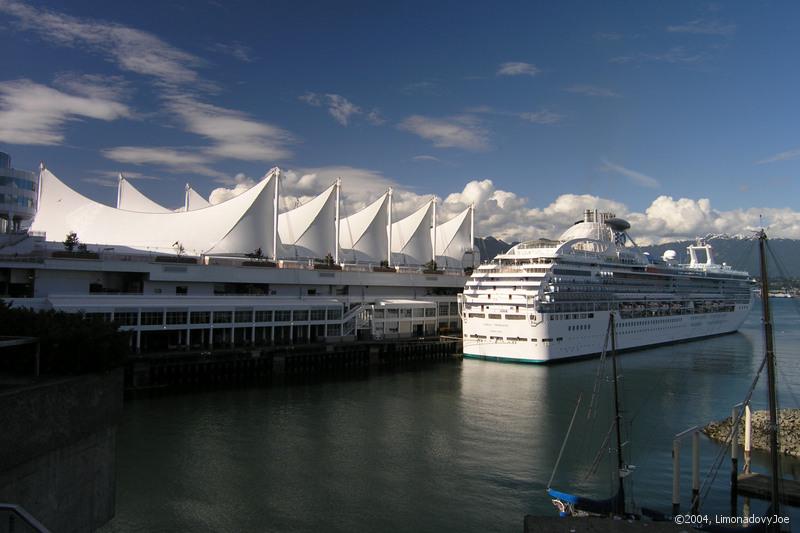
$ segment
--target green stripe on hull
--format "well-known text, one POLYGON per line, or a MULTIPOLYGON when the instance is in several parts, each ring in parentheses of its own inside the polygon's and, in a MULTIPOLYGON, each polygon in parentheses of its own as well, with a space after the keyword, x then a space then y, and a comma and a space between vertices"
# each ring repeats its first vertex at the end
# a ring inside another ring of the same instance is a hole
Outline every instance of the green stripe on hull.
POLYGON ((489 361, 505 363, 515 363, 536 364, 540 364, 547 363, 548 360, 531 359, 517 358, 512 358, 493 356, 482 355, 463 353, 463 357, 468 358, 475 359, 479 359, 489 361))

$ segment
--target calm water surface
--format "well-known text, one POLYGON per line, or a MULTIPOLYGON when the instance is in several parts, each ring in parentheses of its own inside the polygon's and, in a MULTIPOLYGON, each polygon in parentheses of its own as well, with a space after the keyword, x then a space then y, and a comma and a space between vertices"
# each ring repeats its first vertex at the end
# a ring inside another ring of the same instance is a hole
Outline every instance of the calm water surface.
MULTIPOLYGON (((553 514, 554 510, 544 492, 579 393, 583 393, 583 406, 590 404, 599 360, 545 367, 467 360, 356 380, 175 395, 141 399, 127 403, 118 437, 117 516, 104 532, 213 531, 521 531, 525 513, 553 514)), ((753 311, 740 333, 702 341, 620 355, 629 461, 637 466, 630 492, 637 504, 670 510, 672 436, 688 427, 724 417, 744 395, 759 364, 762 350, 759 309, 753 311)), ((610 384, 601 380, 598 414, 591 419, 580 413, 553 486, 605 498, 611 494, 610 455, 602 443, 610 427, 610 384), (586 476, 600 449, 599 462, 594 476, 586 476)), ((781 407, 797 406, 800 393, 800 317, 796 301, 774 299, 781 407)), ((727 514, 729 463, 726 459, 703 507, 704 512, 727 514)), ((703 437, 701 471, 707 473, 720 447, 703 437)), ((684 509, 690 502, 690 443, 684 446, 684 509)), ((765 387, 760 383, 755 394, 755 408, 766 408, 765 387)), ((800 469, 796 460, 782 463, 787 476, 800 469)), ((758 456, 755 468, 765 468, 767 458, 758 456)), ((792 522, 800 524, 800 513, 791 512, 792 522)))

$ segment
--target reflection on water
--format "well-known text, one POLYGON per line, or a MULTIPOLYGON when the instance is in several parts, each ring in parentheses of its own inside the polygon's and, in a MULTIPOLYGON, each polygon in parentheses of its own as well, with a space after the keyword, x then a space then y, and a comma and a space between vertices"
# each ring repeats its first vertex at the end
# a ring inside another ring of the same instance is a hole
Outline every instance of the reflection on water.
MULTIPOLYGON (((366 379, 271 388, 196 393, 138 400, 127 404, 119 436, 117 517, 105 531, 381 531, 519 531, 524 514, 554 512, 544 492, 579 393, 589 405, 598 364, 597 359, 549 367, 505 364, 468 360, 366 379)), ((623 405, 630 439, 625 451, 636 466, 631 493, 637 504, 667 510, 671 507, 671 436, 689 427, 725 416, 744 395, 760 362, 762 342, 757 309, 738 334, 622 355, 619 359, 623 381, 623 405)), ((580 414, 553 485, 603 497, 612 492, 608 446, 601 446, 611 424, 609 383, 602 383, 598 413, 591 420, 580 414), (596 475, 586 479, 598 449, 602 449, 596 475)), ((799 320, 792 302, 775 301, 776 329, 780 365, 779 385, 787 390, 797 386, 800 369, 794 357, 800 342, 799 320)), ((726 514, 728 467, 725 461, 704 510, 726 514)), ((703 438, 701 468, 705 474, 720 447, 703 438)), ((690 491, 690 448, 687 440, 683 474, 684 508, 690 491)), ((767 405, 762 384, 755 393, 756 409, 767 405)), ((783 460, 787 474, 799 469, 797 460, 783 460)), ((781 397, 784 407, 796 404, 791 391, 781 397)), ((766 456, 755 454, 755 467, 766 468, 766 456)))

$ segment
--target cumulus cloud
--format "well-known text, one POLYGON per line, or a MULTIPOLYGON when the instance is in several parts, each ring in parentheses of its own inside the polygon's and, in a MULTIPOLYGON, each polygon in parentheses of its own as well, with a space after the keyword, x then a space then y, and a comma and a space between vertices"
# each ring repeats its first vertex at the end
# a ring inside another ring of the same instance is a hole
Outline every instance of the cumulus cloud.
POLYGON ((99 84, 88 81, 65 84, 66 88, 78 94, 71 94, 24 79, 0 83, 0 140, 12 144, 55 145, 64 142, 64 126, 68 121, 86 118, 108 121, 130 116, 130 110, 126 105, 118 100, 119 94, 107 89, 99 84))
MULTIPOLYGON (((461 191, 451 193, 439 200, 438 221, 444 222, 471 205, 475 205, 476 235, 500 237, 508 242, 528 240, 542 237, 555 238, 581 218, 586 209, 612 212, 631 221, 631 236, 641 245, 679 240, 687 240, 710 233, 742 234, 759 228, 761 215, 772 237, 800 238, 800 213, 787 208, 757 208, 722 211, 714 209, 709 199, 674 198, 664 195, 657 196, 644 211, 633 211, 621 202, 589 194, 563 194, 541 207, 532 205, 528 198, 497 187, 493 179, 470 180, 461 191)), ((400 187, 394 180, 378 171, 344 166, 290 169, 282 173, 281 190, 281 210, 291 209, 308 201, 331 185, 338 176, 342 178, 342 216, 348 216, 365 207, 393 186, 393 218, 398 221, 431 200, 432 196, 400 187)), ((210 196, 211 203, 218 203, 242 193, 255 184, 254 180, 240 173, 230 186, 215 189, 210 196)))
POLYGON ((459 148, 474 151, 480 151, 488 149, 488 131, 475 117, 468 115, 462 115, 444 118, 435 118, 418 115, 412 115, 400 123, 398 127, 403 130, 433 142, 433 146, 447 148, 459 148))
POLYGON ((507 62, 502 64, 498 67, 497 74, 499 76, 521 76, 519 75, 533 76, 537 75, 540 71, 535 65, 523 62, 507 62))

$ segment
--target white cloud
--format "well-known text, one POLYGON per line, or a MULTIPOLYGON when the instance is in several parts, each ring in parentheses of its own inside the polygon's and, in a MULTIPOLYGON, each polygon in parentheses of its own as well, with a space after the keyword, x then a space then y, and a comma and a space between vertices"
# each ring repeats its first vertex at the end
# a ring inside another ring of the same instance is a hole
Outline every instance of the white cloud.
POLYGON ((488 149, 488 132, 475 117, 466 115, 444 118, 434 118, 418 115, 414 115, 407 118, 399 124, 399 128, 417 135, 427 140, 432 141, 434 146, 446 148, 458 148, 475 151, 480 151, 488 149))
POLYGON ((371 124, 376 126, 384 124, 386 121, 380 113, 380 112, 376 107, 368 113, 366 117, 368 121, 371 124))
POLYGON ((693 64, 700 63, 710 58, 708 52, 698 52, 694 53, 688 52, 683 46, 676 46, 662 53, 637 53, 632 55, 618 56, 610 59, 609 62, 619 64, 654 62, 660 62, 674 64, 693 64))
POLYGON ((577 94, 583 94, 588 96, 609 97, 616 97, 620 96, 619 94, 610 89, 592 85, 582 84, 577 84, 565 88, 565 91, 577 94))
POLYGON ((224 43, 216 43, 208 48, 209 50, 231 56, 240 61, 249 63, 254 61, 255 59, 251 48, 237 41, 228 44, 224 43))
POLYGON ((176 95, 167 98, 167 107, 181 119, 188 131, 205 137, 213 142, 212 146, 205 149, 206 153, 215 156, 242 160, 272 162, 290 157, 291 153, 287 146, 295 140, 290 133, 276 126, 255 120, 241 112, 216 106, 195 100, 188 95, 176 95))
POLYGON ((709 20, 697 19, 678 25, 673 25, 666 28, 668 32, 679 33, 685 33, 703 35, 729 36, 734 34, 737 28, 735 24, 731 23, 726 24, 716 20, 709 20))
POLYGON ((106 158, 123 163, 138 165, 149 164, 158 166, 174 173, 192 173, 226 180, 228 176, 207 166, 212 161, 209 156, 199 152, 170 148, 152 147, 121 146, 103 150, 103 154, 106 158))
POLYGON ((634 184, 649 188, 658 188, 661 186, 659 181, 655 178, 637 171, 629 169, 620 165, 615 164, 604 159, 601 169, 608 172, 621 174, 630 180, 634 184))
POLYGON ((213 205, 218 204, 237 196, 243 193, 256 184, 256 181, 248 177, 244 173, 240 173, 233 177, 233 182, 231 187, 220 187, 211 191, 209 198, 209 203, 213 205))
MULTIPOLYGON (((527 240, 543 237, 556 238, 580 218, 586 209, 609 211, 632 222, 631 235, 640 245, 690 239, 710 233, 743 234, 760 226, 759 215, 763 216, 772 237, 800 238, 800 213, 787 208, 757 208, 720 211, 712 208, 710 200, 659 196, 642 212, 632 211, 624 203, 588 194, 563 194, 542 207, 533 206, 528 199, 512 192, 497 188, 493 179, 468 181, 461 191, 448 194, 439 202, 438 219, 440 223, 452 217, 470 205, 475 205, 476 233, 480 236, 491 235, 509 242, 527 240)), ((289 169, 282 173, 281 192, 281 211, 290 209, 308 201, 331 185, 338 176, 342 178, 342 216, 353 214, 373 201, 390 187, 394 187, 393 202, 394 219, 399 221, 431 199, 431 194, 422 194, 402 188, 391 178, 378 171, 344 166, 289 169)), ((239 173, 229 187, 216 188, 209 197, 212 204, 232 198, 253 186, 256 181, 239 173)))
POLYGON ((540 73, 540 69, 533 64, 522 62, 507 62, 502 64, 498 67, 497 74, 499 76, 520 76, 518 75, 534 76, 540 73))
POLYGON ((341 95, 335 94, 326 94, 328 101, 328 110, 331 115, 338 122, 343 126, 347 126, 350 118, 353 115, 361 114, 361 109, 341 95))
POLYGON ((795 159, 800 157, 800 148, 797 148, 785 151, 784 151, 764 159, 757 161, 757 164, 762 164, 771 163, 779 161, 783 161, 795 159))
POLYGON ((84 95, 70 94, 23 79, 0 83, 0 140, 12 144, 54 145, 62 143, 64 139, 64 127, 67 121, 88 118, 109 121, 130 116, 130 110, 126 105, 116 100, 116 95, 104 90, 101 86, 84 81, 80 86, 73 84, 69 88, 73 90, 79 89, 84 95))
POLYGON ((15 17, 18 25, 22 28, 39 34, 43 39, 62 45, 84 47, 110 58, 123 70, 153 77, 164 83, 171 84, 194 83, 200 81, 195 69, 203 63, 198 57, 173 47, 153 34, 118 24, 74 17, 46 9, 38 9, 23 3, 10 0, 0 0, 0 11, 15 17))
MULTIPOLYGON (((321 107, 324 100, 327 104, 327 108, 330 115, 343 126, 348 126, 352 116, 364 114, 364 111, 358 106, 354 104, 342 95, 330 93, 323 95, 308 91, 305 93, 297 98, 309 105, 316 107, 321 107)), ((366 114, 366 118, 371 124, 376 125, 383 124, 384 120, 376 108, 366 114)))
POLYGON ((555 113, 546 109, 544 109, 534 112, 524 112, 519 114, 519 117, 531 123, 547 125, 557 123, 561 121, 563 117, 562 115, 555 113))
POLYGON ((411 158, 415 161, 428 161, 438 162, 442 161, 438 158, 434 156, 430 155, 426 155, 422 154, 424 155, 418 155, 411 158))

